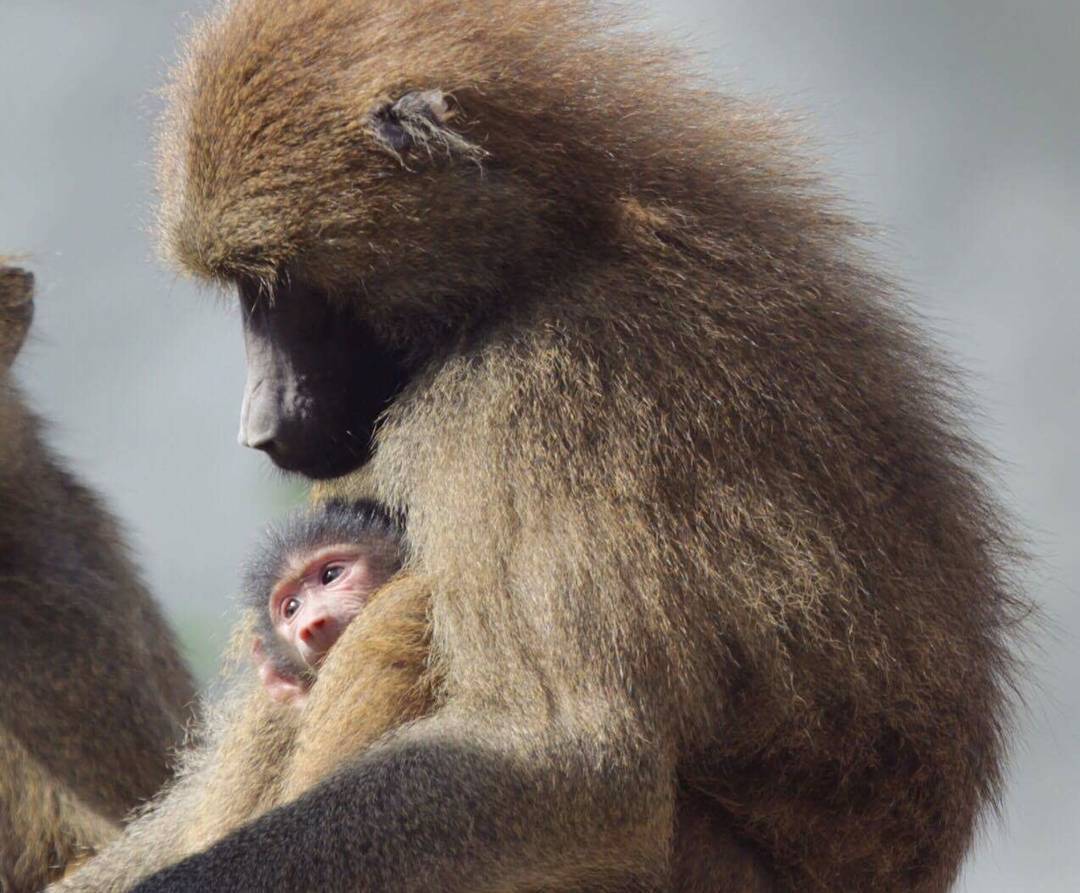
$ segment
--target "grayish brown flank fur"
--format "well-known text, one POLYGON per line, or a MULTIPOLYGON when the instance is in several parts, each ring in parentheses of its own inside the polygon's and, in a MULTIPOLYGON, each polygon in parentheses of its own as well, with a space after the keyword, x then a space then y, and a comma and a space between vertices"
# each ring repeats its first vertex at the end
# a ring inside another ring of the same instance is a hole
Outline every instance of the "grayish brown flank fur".
POLYGON ((34 892, 119 833, 121 818, 157 791, 168 777, 172 749, 180 744, 193 694, 190 678, 167 626, 132 565, 115 523, 96 497, 69 474, 41 441, 39 420, 27 410, 8 371, 27 334, 33 314, 33 280, 31 275, 0 260, 0 631, 0 889, 6 893, 34 892))
MULTIPOLYGON (((859 232, 824 191, 782 122, 684 75, 681 57, 592 4, 562 0, 239 0, 198 28, 177 77, 162 148, 163 238, 170 259, 206 280, 298 281, 350 307, 383 338, 428 360, 386 413, 369 466, 322 495, 370 495, 406 515, 413 581, 430 591, 433 655, 442 675, 438 710, 365 751, 366 739, 311 791, 141 885, 139 890, 944 890, 955 878, 979 819, 1000 793, 1015 624, 1025 608, 1009 578, 1016 554, 1001 510, 984 485, 981 456, 956 418, 952 372, 925 349, 895 291, 858 252, 859 232), (386 133, 386 109, 419 90, 454 98, 453 113, 386 133), (697 849, 712 840, 711 863, 683 873, 677 854, 697 849)), ((65 890, 115 890, 177 855, 165 847, 202 782, 196 771, 113 851, 65 890)), ((243 761, 277 760, 258 694, 236 690, 218 729, 243 761)), ((305 732, 337 753, 347 744, 310 723, 305 732)), ((340 644, 339 668, 357 673, 340 644)))

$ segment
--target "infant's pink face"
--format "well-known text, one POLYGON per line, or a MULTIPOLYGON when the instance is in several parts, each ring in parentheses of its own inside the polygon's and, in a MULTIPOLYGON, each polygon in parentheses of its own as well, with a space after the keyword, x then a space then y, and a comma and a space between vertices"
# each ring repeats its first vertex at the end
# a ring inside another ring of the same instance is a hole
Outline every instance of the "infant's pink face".
POLYGON ((288 576, 280 582, 270 594, 269 605, 270 614, 275 630, 284 643, 292 648, 307 667, 316 668, 347 626, 365 606, 371 595, 382 582, 373 570, 369 556, 355 546, 341 545, 327 547, 301 557, 288 576))

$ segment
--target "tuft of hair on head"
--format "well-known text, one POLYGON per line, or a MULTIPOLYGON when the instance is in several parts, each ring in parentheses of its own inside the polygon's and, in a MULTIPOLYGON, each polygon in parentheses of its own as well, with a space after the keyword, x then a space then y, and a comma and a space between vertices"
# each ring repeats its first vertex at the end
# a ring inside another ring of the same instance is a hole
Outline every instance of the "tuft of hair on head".
POLYGON ((8 308, 23 304, 32 298, 34 290, 34 277, 32 273, 13 264, 9 258, 0 254, 0 308, 8 308))
POLYGON ((7 369, 18 354, 25 340, 33 319, 34 311, 34 277, 31 272, 10 264, 10 259, 0 255, 0 369, 7 369))

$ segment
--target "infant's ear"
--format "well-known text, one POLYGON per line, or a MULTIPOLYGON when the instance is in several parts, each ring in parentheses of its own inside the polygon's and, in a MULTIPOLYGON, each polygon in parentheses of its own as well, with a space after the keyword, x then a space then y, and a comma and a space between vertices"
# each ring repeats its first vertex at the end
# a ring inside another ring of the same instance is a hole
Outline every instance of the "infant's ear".
POLYGON ((252 647, 252 655, 259 674, 260 680, 267 694, 272 700, 285 705, 301 706, 307 695, 306 688, 296 677, 281 671, 265 650, 261 638, 255 637, 252 647))

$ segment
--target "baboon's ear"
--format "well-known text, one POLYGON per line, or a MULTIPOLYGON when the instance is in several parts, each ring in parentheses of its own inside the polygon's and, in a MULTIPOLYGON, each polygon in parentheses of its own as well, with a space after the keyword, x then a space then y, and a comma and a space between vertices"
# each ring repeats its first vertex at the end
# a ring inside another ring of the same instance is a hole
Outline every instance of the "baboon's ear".
POLYGON ((33 317, 33 274, 18 268, 0 265, 0 367, 7 369, 17 355, 24 342, 33 317))
POLYGON ((422 150, 430 157, 437 148, 449 155, 459 155, 475 161, 482 159, 485 151, 448 126, 457 113, 456 102, 451 95, 438 89, 408 92, 393 102, 382 103, 372 114, 371 123, 377 141, 404 164, 406 157, 422 150))

